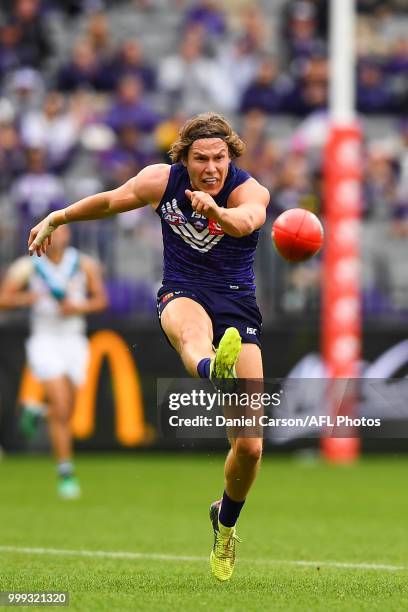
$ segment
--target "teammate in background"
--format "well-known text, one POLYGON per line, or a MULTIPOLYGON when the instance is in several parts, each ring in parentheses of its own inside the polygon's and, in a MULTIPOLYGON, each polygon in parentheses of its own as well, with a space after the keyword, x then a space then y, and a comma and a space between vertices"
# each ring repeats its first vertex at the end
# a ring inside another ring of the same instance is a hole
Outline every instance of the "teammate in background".
POLYGON ((0 288, 0 309, 30 308, 30 335, 26 344, 27 360, 32 373, 44 386, 48 407, 47 414, 51 444, 57 463, 59 495, 64 498, 77 498, 80 494, 80 485, 75 475, 72 457, 72 435, 70 425, 76 389, 83 381, 86 375, 88 356, 88 342, 85 332, 85 315, 103 310, 108 304, 99 266, 94 260, 69 246, 70 230, 67 226, 62 226, 53 234, 53 240, 44 259, 21 257, 10 266, 0 288))
MULTIPOLYGON (((147 166, 135 177, 116 189, 88 197, 48 216, 31 231, 28 243, 30 254, 45 254, 56 227, 71 222, 104 218, 121 212, 152 205, 161 220, 164 246, 164 283, 158 293, 158 312, 162 328, 190 375, 201 377, 263 379, 263 370, 260 346, 261 316, 256 302, 253 263, 259 229, 265 221, 269 192, 254 179, 231 162, 244 151, 244 144, 221 115, 206 113, 192 118, 185 123, 171 149, 172 165, 160 164, 147 166)), ((212 571, 219 580, 230 579, 235 563, 236 522, 259 467, 262 450, 262 439, 242 437, 230 440, 231 448, 225 463, 225 488, 222 499, 211 505, 210 514, 215 536, 210 559, 212 571)))

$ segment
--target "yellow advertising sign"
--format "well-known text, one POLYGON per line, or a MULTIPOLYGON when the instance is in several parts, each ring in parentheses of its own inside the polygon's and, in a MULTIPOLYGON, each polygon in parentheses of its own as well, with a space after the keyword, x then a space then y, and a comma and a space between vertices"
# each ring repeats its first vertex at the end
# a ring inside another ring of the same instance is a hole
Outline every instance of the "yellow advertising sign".
MULTIPOLYGON (((110 368, 113 391, 115 411, 115 427, 116 437, 119 443, 124 446, 135 446, 143 444, 151 439, 151 429, 146 423, 144 417, 144 407, 139 375, 134 361, 127 345, 121 336, 110 330, 100 330, 90 337, 90 353, 88 371, 85 382, 78 390, 72 420, 73 433, 76 438, 83 439, 91 437, 95 428, 97 391, 103 360, 107 359, 110 368)), ((32 403, 41 404, 44 400, 44 390, 41 382, 37 380, 27 366, 24 370, 20 386, 19 397, 19 403, 32 403)))

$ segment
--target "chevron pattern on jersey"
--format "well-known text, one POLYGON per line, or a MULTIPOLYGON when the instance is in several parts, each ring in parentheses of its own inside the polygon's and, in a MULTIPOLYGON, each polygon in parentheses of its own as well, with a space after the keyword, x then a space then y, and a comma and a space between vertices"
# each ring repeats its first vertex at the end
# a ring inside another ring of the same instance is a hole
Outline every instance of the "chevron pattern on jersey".
POLYGON ((163 216, 163 220, 167 222, 171 229, 184 240, 184 242, 194 249, 204 253, 210 251, 222 238, 224 234, 210 234, 208 227, 199 232, 187 219, 178 206, 176 199, 172 199, 171 203, 167 202, 161 206, 161 211, 163 216))

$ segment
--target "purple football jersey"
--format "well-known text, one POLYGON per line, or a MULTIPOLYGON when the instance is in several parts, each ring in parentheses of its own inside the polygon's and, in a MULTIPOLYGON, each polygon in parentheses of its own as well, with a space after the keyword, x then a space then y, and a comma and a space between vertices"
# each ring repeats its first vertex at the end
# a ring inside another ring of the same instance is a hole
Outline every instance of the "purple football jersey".
MULTIPOLYGON (((169 180, 164 194, 156 210, 161 219, 164 250, 164 270, 163 285, 173 285, 202 286, 227 289, 250 288, 255 290, 253 266, 255 252, 259 234, 259 229, 246 237, 237 238, 224 234, 219 225, 213 220, 209 220, 192 209, 191 202, 185 194, 186 189, 192 189, 186 167, 181 162, 171 165, 169 180)), ((231 163, 225 183, 221 191, 214 199, 219 207, 226 207, 228 198, 233 190, 250 178, 249 174, 231 163)))

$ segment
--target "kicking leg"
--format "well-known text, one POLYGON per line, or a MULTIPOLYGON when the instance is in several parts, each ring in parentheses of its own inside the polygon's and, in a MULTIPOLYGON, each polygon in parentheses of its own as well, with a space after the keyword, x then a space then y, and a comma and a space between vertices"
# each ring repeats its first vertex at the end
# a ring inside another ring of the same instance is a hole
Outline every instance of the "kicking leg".
MULTIPOLYGON (((183 297, 179 297, 168 303, 161 316, 161 324, 164 331, 172 345, 179 354, 185 367, 189 374, 195 377, 199 375, 197 367, 200 362, 205 359, 211 360, 214 356, 214 352, 212 344, 213 338, 213 330, 211 320, 207 313, 201 305, 189 298, 183 297)), ((209 374, 209 361, 208 363, 208 376, 209 374)))

